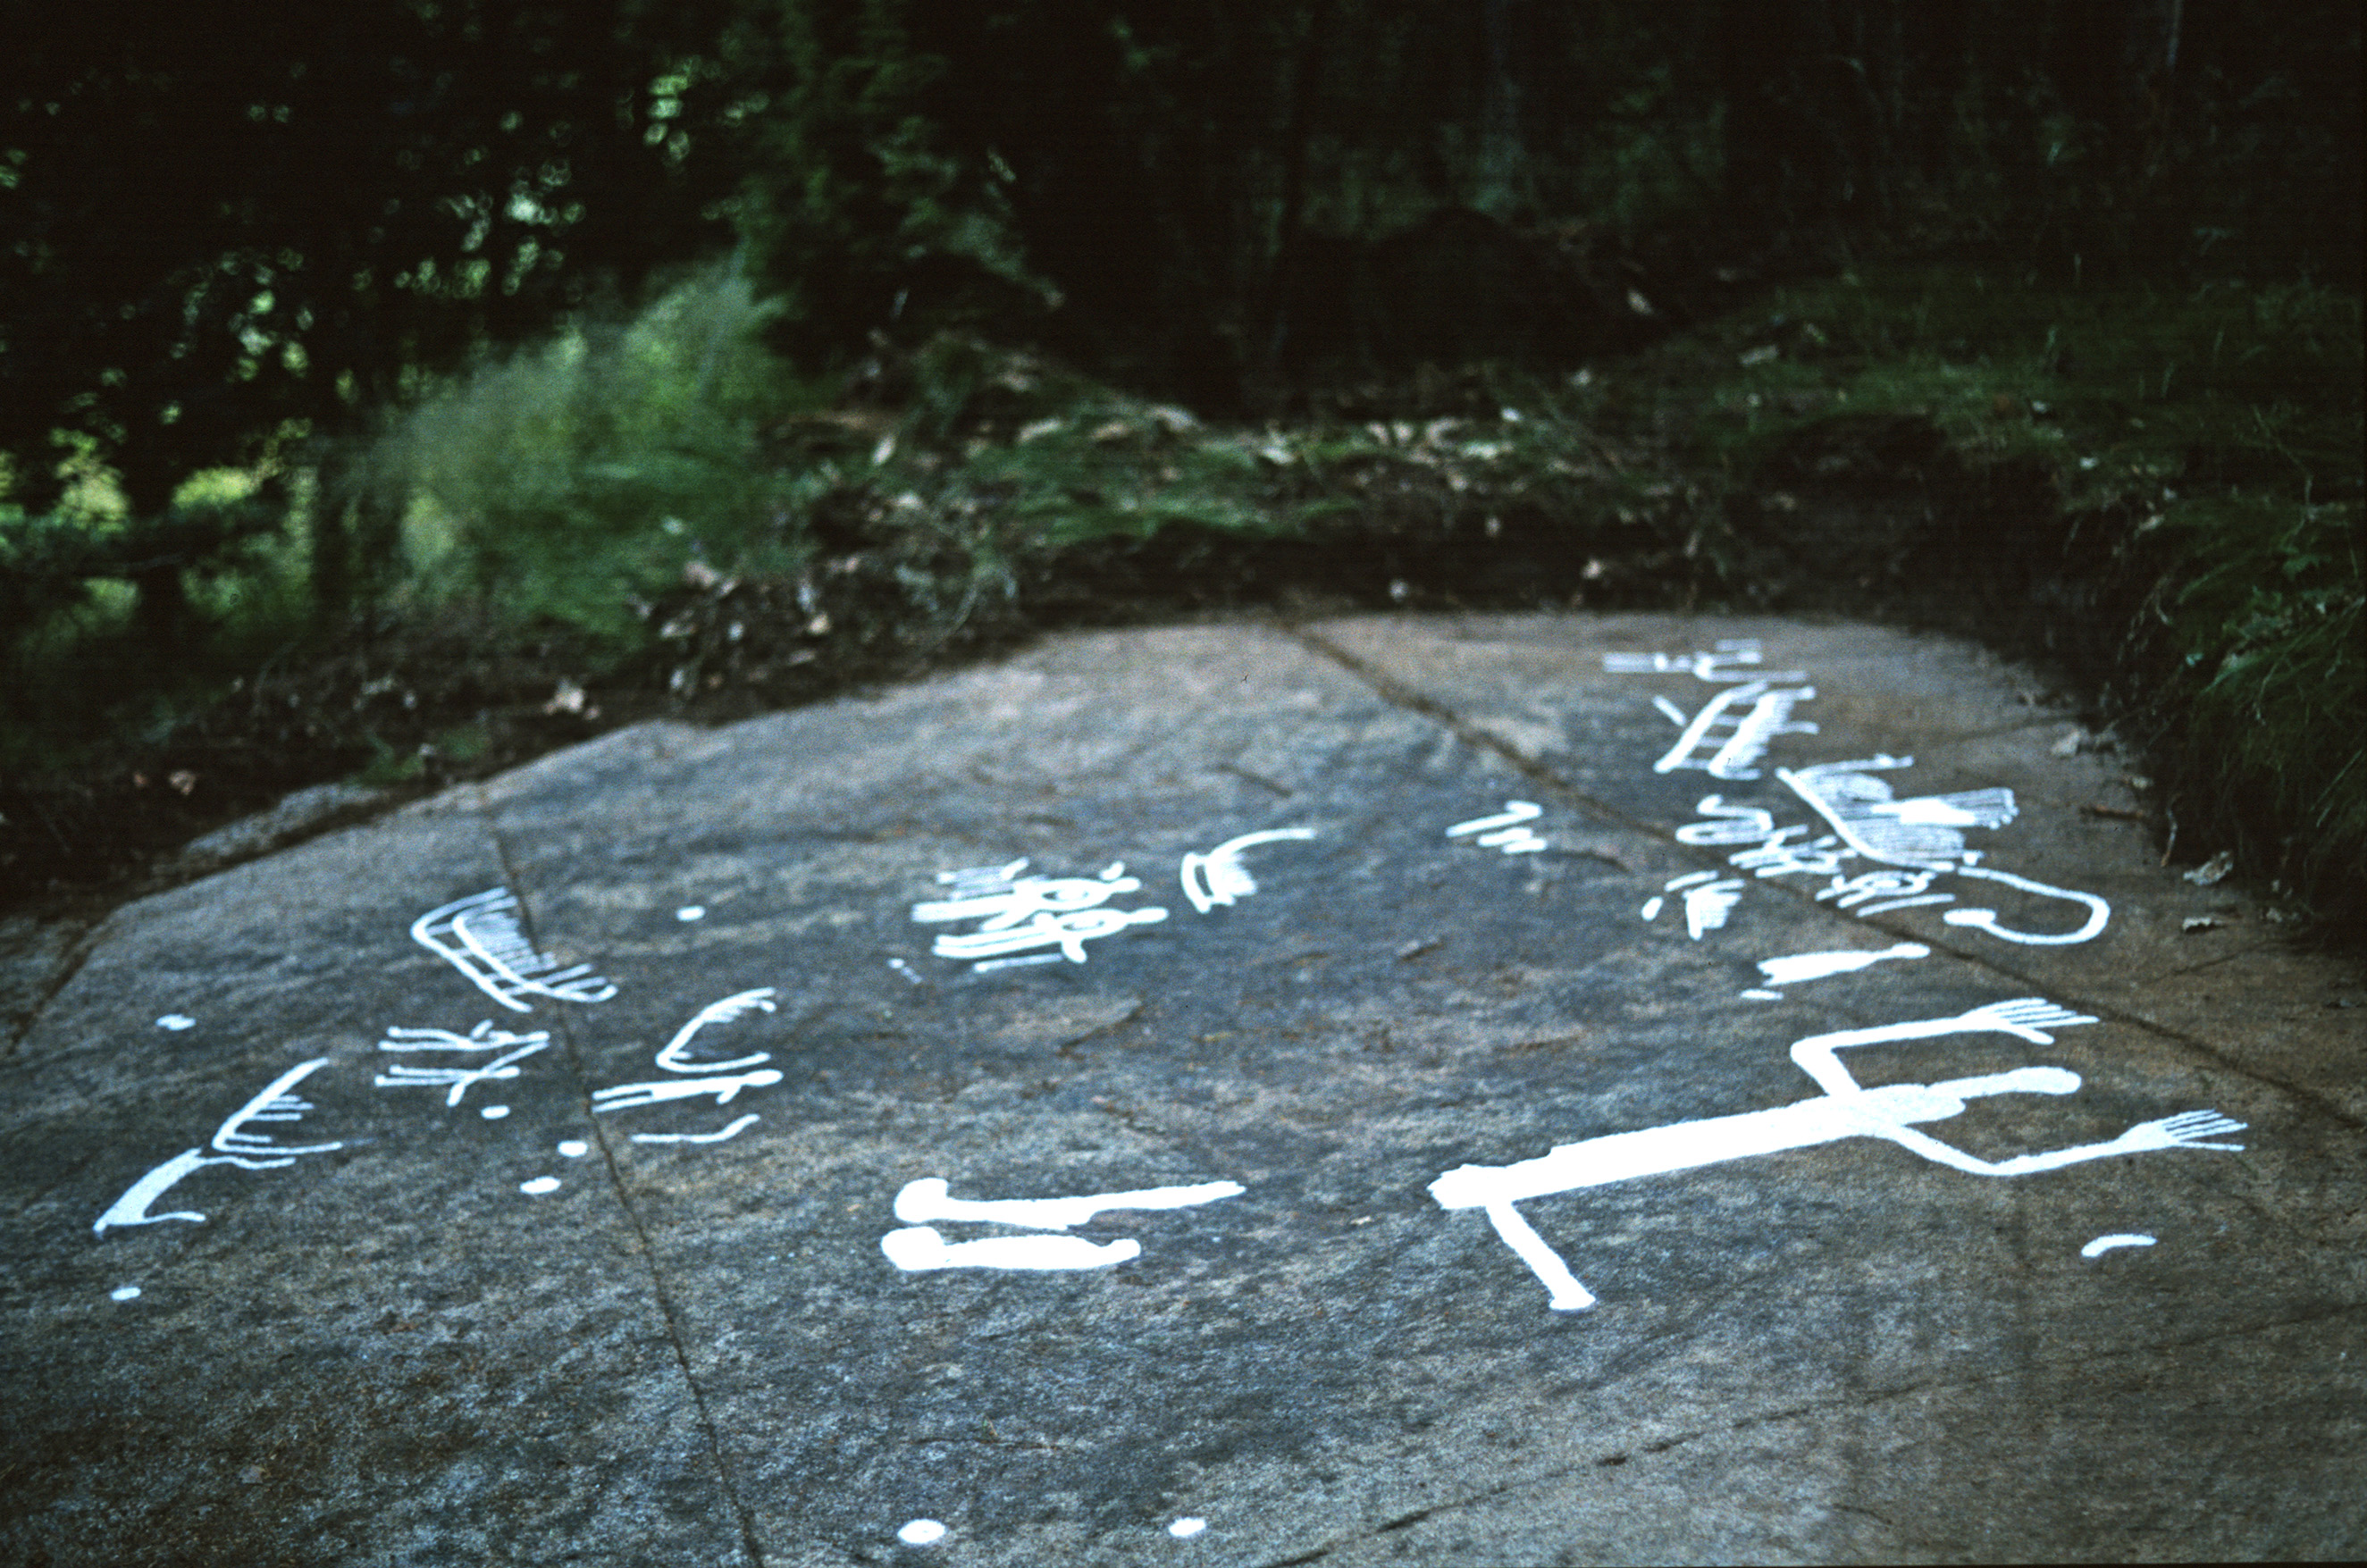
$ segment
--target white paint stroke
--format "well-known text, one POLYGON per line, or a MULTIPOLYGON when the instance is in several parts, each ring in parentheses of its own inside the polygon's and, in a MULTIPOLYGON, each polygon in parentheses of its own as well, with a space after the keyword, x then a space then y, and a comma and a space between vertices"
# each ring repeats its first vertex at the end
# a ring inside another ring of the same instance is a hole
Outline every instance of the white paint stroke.
POLYGON ((719 1131, 707 1134, 632 1134, 630 1141, 641 1144, 666 1144, 678 1143, 708 1144, 727 1141, 760 1119, 755 1112, 742 1114, 719 1131))
POLYGON ((1872 776, 1874 773, 1913 766, 1913 758, 1879 755, 1870 759, 1818 764, 1798 770, 1778 769, 1776 776, 1829 822, 1845 841, 1865 857, 1893 864, 1939 870, 1974 863, 1980 857, 1966 851, 1962 829, 1997 829, 2013 820, 2018 811, 2011 790, 2000 787, 1898 800, 1886 781, 1872 776))
POLYGON ((679 921, 686 923, 697 921, 705 917, 707 911, 703 906, 696 905, 686 905, 677 908, 674 912, 674 918, 679 921))
POLYGON ((1743 990, 1738 994, 1746 999, 1763 1000, 1783 1000, 1782 992, 1756 987, 1743 990))
POLYGON ((2092 1259, 2110 1250, 2124 1247, 2147 1247, 2157 1245, 2158 1239, 2146 1234, 2117 1233, 2099 1236, 2084 1246, 2081 1250, 2081 1257, 2092 1259))
POLYGON ((479 1113, 481 1119, 490 1121, 504 1119, 511 1113, 511 1108, 504 1104, 492 1104, 481 1107, 479 1113))
POLYGON ((2062 889, 1993 868, 1965 866, 1958 874, 2001 883, 2022 891, 2078 903, 2089 911, 2081 926, 2068 932, 2044 934, 2010 930, 1999 923, 1995 910, 1976 908, 1954 909, 1942 917, 1944 923, 1982 930, 1998 938, 2026 945, 2061 945, 2083 942, 2101 933, 2110 918, 2110 905, 2101 897, 2076 890, 2062 889))
POLYGON ((170 1032, 183 1032, 194 1027, 197 1021, 187 1015, 177 1013, 167 1013, 155 1020, 156 1026, 170 1032))
MULTIPOLYGON (((470 1087, 484 1081, 515 1079, 523 1072, 517 1063, 548 1048, 548 1035, 539 1033, 522 1044, 481 1065, 428 1067, 416 1067, 398 1063, 373 1078, 375 1088, 447 1086, 447 1108, 458 1108, 470 1087)), ((403 1046, 397 1049, 417 1050, 419 1046, 403 1046)))
POLYGON ((1507 800, 1502 812, 1497 815, 1470 819, 1452 826, 1445 830, 1445 836, 1451 838, 1475 834, 1512 826, 1532 820, 1542 815, 1543 807, 1535 803, 1518 800, 1507 800))
POLYGON ((546 1195, 560 1190, 562 1184, 560 1179, 549 1175, 526 1180, 518 1184, 518 1190, 528 1195, 546 1195))
POLYGON ((1684 727, 1689 721, 1683 710, 1665 696, 1656 694, 1651 700, 1657 710, 1681 728, 1684 727))
POLYGON ((585 1156, 589 1152, 589 1145, 585 1141, 570 1139, 560 1142, 557 1145, 557 1150, 563 1157, 577 1158, 585 1156))
POLYGON ((114 1288, 109 1293, 110 1300, 119 1303, 127 1302, 137 1299, 143 1293, 141 1287, 130 1285, 114 1288))
POLYGON ((1930 1085, 1900 1084, 1865 1089, 1840 1063, 1837 1050, 1883 1042, 1993 1030, 2051 1043, 2045 1030, 2095 1021, 2035 998, 1988 1005, 1958 1016, 1806 1037, 1792 1046, 1791 1056, 1825 1091, 1816 1097, 1764 1111, 1687 1122, 1559 1145, 1543 1156, 1500 1167, 1464 1165, 1439 1177, 1428 1189, 1443 1208, 1484 1208, 1501 1235, 1546 1287, 1555 1310, 1581 1310, 1595 1299, 1511 1205, 1520 1201, 1862 1136, 1882 1137, 1928 1159, 1971 1174, 2012 1178, 2110 1156, 2181 1147, 2237 1151, 2242 1145, 2213 1141, 2244 1127, 2213 1110, 2194 1111, 2136 1124, 2113 1139, 1989 1162, 1916 1131, 1914 1124, 1954 1118, 1976 1098, 2010 1093, 2070 1094, 2080 1087, 2079 1075, 2060 1067, 2034 1066, 1930 1085))
POLYGON ((389 1053, 489 1051, 532 1042, 547 1043, 549 1038, 548 1032, 514 1032, 495 1028, 491 1021, 482 1021, 465 1036, 448 1030, 389 1026, 377 1048, 389 1053))
MULTIPOLYGON (((1942 918, 1948 924, 1981 930, 2002 940, 2027 945, 2066 945, 2087 942, 2101 932, 2110 919, 2110 905, 2102 897, 1977 865, 1982 853, 1965 849, 1962 828, 1998 828, 2011 820, 2017 812, 2010 789, 1998 788, 1898 800, 1886 782, 1868 776, 1872 772, 1912 766, 1912 758, 1880 757, 1776 772, 1779 778, 1825 818, 1852 848, 1871 859, 1930 874, 1948 872, 2076 904, 2085 911, 2080 925, 2068 931, 2046 933, 2004 927, 1992 908, 1954 909, 1942 918)), ((1922 897, 1920 886, 1907 891, 1919 902, 1953 901, 1954 895, 1922 897)), ((1913 906, 1903 900, 1860 911, 1864 915, 1913 906)))
POLYGON ((974 973, 990 973, 1010 968, 1063 962, 1062 953, 1051 953, 1003 958, 975 963, 971 966, 974 973))
POLYGON ((198 1211, 149 1214, 149 1206, 183 1179, 208 1166, 228 1164, 248 1171, 284 1168, 304 1156, 345 1147, 343 1140, 300 1145, 279 1145, 269 1136, 246 1131, 250 1122, 295 1121, 313 1107, 292 1093, 298 1084, 329 1062, 327 1057, 304 1062, 282 1074, 220 1124, 209 1144, 216 1154, 208 1156, 198 1148, 188 1149, 148 1171, 99 1216, 92 1227, 96 1235, 110 1228, 149 1224, 172 1220, 203 1224, 207 1216, 198 1211))
POLYGON ((1738 901, 1745 884, 1738 879, 1717 881, 1686 888, 1682 895, 1689 937, 1697 942, 1708 931, 1724 928, 1738 901))
POLYGON ((918 986, 925 983, 923 976, 912 967, 910 964, 900 957, 892 957, 887 960, 888 966, 903 977, 910 983, 918 986))
POLYGON ((411 939, 447 962, 499 1004, 517 1013, 532 1010, 525 997, 537 996, 581 1003, 599 1002, 616 995, 616 986, 595 974, 589 964, 564 965, 531 946, 515 917, 519 901, 504 887, 496 887, 431 909, 411 924, 411 939))
POLYGON ((1756 766, 1774 736, 1791 733, 1817 733, 1816 723, 1791 721, 1792 709, 1799 703, 1816 697, 1813 686, 1772 688, 1764 680, 1754 680, 1716 694, 1690 721, 1683 721, 1680 739, 1653 766, 1657 773, 1685 770, 1707 772, 1713 777, 1739 781, 1756 779, 1761 775, 1756 766))
POLYGON ((1085 942, 1113 935, 1132 926, 1165 920, 1168 912, 1164 908, 1153 907, 1131 910, 1086 908, 1065 914, 1038 913, 1029 924, 1014 928, 937 936, 931 948, 934 955, 960 960, 979 960, 1001 957, 1038 948, 1058 947, 1073 964, 1086 962, 1085 942))
POLYGON ((909 1224, 937 1221, 970 1221, 997 1223, 1046 1230, 1068 1230, 1104 1212, 1125 1210, 1169 1210, 1197 1205, 1241 1195, 1246 1190, 1240 1183, 1227 1180, 1075 1197, 1010 1200, 963 1200, 951 1197, 946 1179, 924 1177, 907 1183, 894 1201, 894 1215, 909 1224))
POLYGON ((753 1011, 775 1012, 776 988, 766 987, 741 992, 703 1007, 656 1055, 654 1063, 663 1070, 679 1073, 706 1073, 756 1066, 770 1060, 770 1053, 758 1053, 725 1061, 692 1061, 682 1055, 701 1030, 712 1024, 729 1021, 753 1011))
POLYGON ((1931 950, 1921 943, 1901 942, 1879 951, 1833 951, 1788 955, 1757 961, 1765 984, 1775 986, 1796 984, 1863 969, 1887 960, 1914 960, 1928 956, 1931 950))
POLYGON ((1204 855, 1195 852, 1184 854, 1178 872, 1183 892, 1199 913, 1206 914, 1215 906, 1231 906, 1237 898, 1255 894, 1258 886, 1240 859, 1241 851, 1263 843, 1297 840, 1310 840, 1317 836, 1313 829, 1291 829, 1256 831, 1237 836, 1204 855))
POLYGON ((1752 639, 1720 639, 1712 650, 1676 654, 1659 652, 1616 652, 1604 654, 1603 667, 1607 673, 1689 673, 1701 682, 1722 683, 1762 679, 1770 681, 1797 681, 1805 678, 1802 671, 1770 672, 1757 669, 1763 658, 1760 644, 1752 639))
POLYGON ((1643 919, 1648 922, 1656 919, 1665 905, 1665 898, 1658 895, 1647 900, 1640 911, 1643 919))
POLYGON ((897 1535, 899 1540, 908 1545, 923 1546, 933 1544, 943 1539, 947 1532, 947 1527, 939 1521, 930 1518, 914 1518, 899 1529, 897 1535))
POLYGON ((1177 1539, 1190 1539, 1203 1533, 1207 1528, 1207 1522, 1205 1518, 1196 1517, 1183 1517, 1172 1521, 1167 1528, 1167 1533, 1177 1539))
POLYGON ((596 1113, 713 1095, 719 1106, 730 1102, 743 1089, 767 1088, 782 1081, 783 1075, 778 1069, 764 1068, 749 1073, 620 1085, 593 1092, 593 1110, 596 1113))
POLYGON ((1034 1271, 1079 1270, 1108 1267, 1140 1256, 1139 1243, 1125 1238, 1100 1246, 1065 1234, 992 1237, 948 1245, 935 1229, 923 1225, 893 1230, 881 1238, 881 1252, 901 1270, 912 1272, 968 1268, 1034 1271))
POLYGON ((1675 830, 1677 840, 1690 845, 1709 846, 1760 843, 1775 831, 1772 813, 1757 807, 1727 806, 1720 795, 1709 795, 1697 803, 1696 812, 1704 820, 1682 826, 1675 830))
POLYGON ((956 897, 970 896, 977 892, 1008 887, 1030 863, 1028 857, 1021 857, 1000 866, 969 867, 936 874, 936 881, 954 889, 956 897))
POLYGON ((1717 874, 1710 871, 1702 871, 1683 874, 1670 880, 1664 885, 1665 889, 1672 891, 1701 884, 1712 882, 1717 879, 1717 874))
POLYGON ((964 892, 957 886, 956 897, 914 904, 910 914, 915 923, 935 923, 979 919, 979 931, 998 931, 1026 924, 1044 915, 1060 915, 1095 908, 1118 894, 1138 891, 1143 886, 1138 878, 1122 875, 1124 863, 1118 863, 1097 878, 1030 876, 996 886, 993 890, 964 892))

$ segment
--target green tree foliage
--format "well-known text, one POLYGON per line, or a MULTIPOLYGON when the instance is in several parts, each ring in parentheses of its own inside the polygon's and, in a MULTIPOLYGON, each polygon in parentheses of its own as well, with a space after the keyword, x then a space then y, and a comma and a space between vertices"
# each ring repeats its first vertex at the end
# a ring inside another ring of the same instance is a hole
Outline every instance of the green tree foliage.
POLYGON ((787 339, 806 354, 859 354, 873 330, 926 333, 950 318, 1057 345, 1108 372, 1214 406, 1263 377, 1353 374, 1465 357, 1575 358, 1689 314, 1684 273, 1762 274, 1825 264, 1859 247, 1983 243, 2012 265, 2045 270, 2356 272, 2358 247, 2358 14, 2328 2, 2261 9, 2175 0, 1813 1, 1784 6, 1553 6, 1543 0, 764 0, 742 12, 726 55, 738 80, 767 105, 747 146, 746 216, 768 284, 792 299, 787 339))
MULTIPOLYGON (((331 7, 266 0, 229 12, 142 0, 95 0, 76 6, 11 6, 0 24, 0 437, 24 512, 42 516, 57 501, 59 440, 87 439, 117 474, 133 530, 171 525, 175 491, 195 469, 239 460, 292 420, 327 435, 394 396, 417 372, 539 326, 607 278, 624 281, 716 243, 716 186, 686 154, 708 79, 696 51, 721 28, 720 6, 697 3, 497 6, 480 0, 369 0, 331 7)), ((139 579, 153 623, 172 630, 193 536, 179 548, 129 552, 153 564, 139 579)), ((332 598, 344 587, 345 543, 333 495, 314 543, 314 570, 332 598)), ((113 572, 123 551, 41 552, 56 568, 113 572)))

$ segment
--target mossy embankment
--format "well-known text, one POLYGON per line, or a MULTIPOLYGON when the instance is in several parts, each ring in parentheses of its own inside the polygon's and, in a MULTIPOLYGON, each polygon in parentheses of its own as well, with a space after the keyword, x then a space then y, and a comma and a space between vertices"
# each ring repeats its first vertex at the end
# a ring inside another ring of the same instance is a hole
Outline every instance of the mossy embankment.
MULTIPOLYGON (((2362 676, 2360 299, 2323 287, 2032 281, 1962 265, 1856 271, 1757 290, 1634 353, 1550 374, 1481 367, 1297 393, 1270 420, 1216 422, 1090 380, 1043 356, 952 333, 881 351, 842 378, 800 378, 758 347, 764 312, 721 272, 691 278, 627 322, 585 327, 434 389, 334 469, 212 475, 217 502, 283 493, 289 517, 193 590, 182 655, 161 668, 124 594, 97 593, 14 629, 0 877, 17 899, 112 886, 179 840, 297 785, 350 777, 403 792, 482 773, 637 716, 724 717, 816 697, 1008 645, 1036 629, 1254 606, 1689 606, 1861 615, 1963 632, 2048 665, 2126 748, 2171 857, 2229 852, 2263 893, 2356 932, 2367 846, 2367 676, 2362 676), (324 625, 308 596, 305 509, 335 506, 362 521, 360 613, 324 625)), ((105 513, 107 476, 94 473, 75 503, 105 513)))

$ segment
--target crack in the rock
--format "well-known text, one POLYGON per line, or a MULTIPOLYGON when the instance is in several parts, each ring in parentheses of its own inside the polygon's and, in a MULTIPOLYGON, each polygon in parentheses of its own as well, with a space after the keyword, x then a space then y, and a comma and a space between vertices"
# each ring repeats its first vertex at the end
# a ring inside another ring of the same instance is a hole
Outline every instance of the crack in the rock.
MULTIPOLYGON (((568 1012, 556 1011, 552 1027, 560 1039, 618 1206, 638 1244, 677 1366, 692 1399, 725 1503, 734 1519, 748 1568, 763 1568, 767 1559, 757 1534, 753 1515, 735 1486, 719 1430, 694 1370, 678 1310, 661 1269, 655 1242, 628 1188, 616 1148, 595 1111, 588 1073, 568 1012)), ((517 896, 519 919, 529 941, 539 946, 541 936, 533 928, 531 899, 509 845, 489 811, 482 813, 485 829, 501 863, 505 883, 517 896)))

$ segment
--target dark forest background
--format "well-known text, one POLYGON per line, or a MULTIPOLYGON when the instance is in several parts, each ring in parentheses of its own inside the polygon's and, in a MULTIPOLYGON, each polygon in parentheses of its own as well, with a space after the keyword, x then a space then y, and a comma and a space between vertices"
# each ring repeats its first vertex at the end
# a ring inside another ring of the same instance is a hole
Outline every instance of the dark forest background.
MULTIPOLYGON (((1018 593, 1026 541, 975 521, 1033 484, 1071 513, 1115 508, 1106 483, 1022 471, 1061 422, 1204 445, 1143 459, 1170 490, 1212 477, 1173 523, 1239 536, 1244 506, 1303 543, 1313 513, 1227 490, 1208 431, 1240 429, 1271 467, 1319 459, 1256 430, 1393 429, 1387 419, 1464 416, 1675 343, 1705 344, 1790 288, 1926 268, 1892 303, 1942 354, 1931 303, 1990 291, 1994 331, 2046 335, 2024 358, 2061 387, 2131 336, 2171 321, 2225 358, 2229 299, 2271 358, 2290 338, 2354 377, 2361 265, 2360 10, 2322 0, 1903 0, 1554 5, 1536 0, 615 0, 606 4, 258 0, 237 10, 94 0, 0 12, 0 632, 18 863, 46 866, 112 798, 184 752, 211 760, 174 774, 267 782, 438 762, 399 722, 240 731, 219 715, 227 682, 252 706, 274 660, 383 682, 451 637, 548 683, 553 665, 685 699, 704 678, 656 647, 683 592, 769 593, 816 639, 816 559, 852 553, 957 580, 866 613, 982 625, 980 581, 1018 593), (589 452, 533 507, 437 493, 422 442, 461 446, 488 421, 454 390, 509 375, 507 413, 566 365, 672 364, 631 453, 589 452), (502 620, 485 604, 630 535, 613 581, 568 590, 634 607, 640 642, 564 608, 502 620), (412 593, 437 525, 472 549, 474 598, 412 593), (926 546, 878 544, 905 498, 936 521, 926 546), (1108 405, 1092 419, 1042 400, 1059 388, 1108 405)), ((2190 567, 2221 629, 2256 612, 2230 571, 2287 574, 2357 626, 2357 401, 2331 409, 2334 455, 2278 479, 2301 509, 2232 515, 2220 565, 2190 567)), ((1644 503, 1618 497, 1515 517, 1518 547, 1688 603, 1752 602, 1704 566, 1698 517, 1682 549, 1622 557, 1588 528, 1644 503)), ((1654 439, 1684 378, 1661 358, 1650 409, 1529 399, 1564 430, 1654 439)), ((1138 529, 1123 572, 1070 561, 1070 592, 1125 596, 1193 554, 1143 557, 1138 529)), ((1806 360, 1841 329, 1776 311, 1742 351, 1806 360)), ((1867 306, 1852 373, 1914 335, 1867 306)), ((1813 439, 1855 450, 1923 439, 1826 422, 1813 439)), ((1795 447, 1731 477, 1738 491, 1812 457, 1795 447)), ((1983 386, 2027 426, 2050 399, 1983 386)), ((489 674, 452 703, 517 705, 489 674)), ((2133 531, 2153 505, 2130 494, 2101 503, 2133 531)), ((1665 442, 1659 484, 1700 491, 1665 442)), ((1369 577, 1399 602, 1423 590, 1395 568, 1369 577)), ((1958 326, 1956 358, 1986 362, 1981 326, 1958 326)), ((2207 440, 2164 457, 2200 479, 2207 440)))

